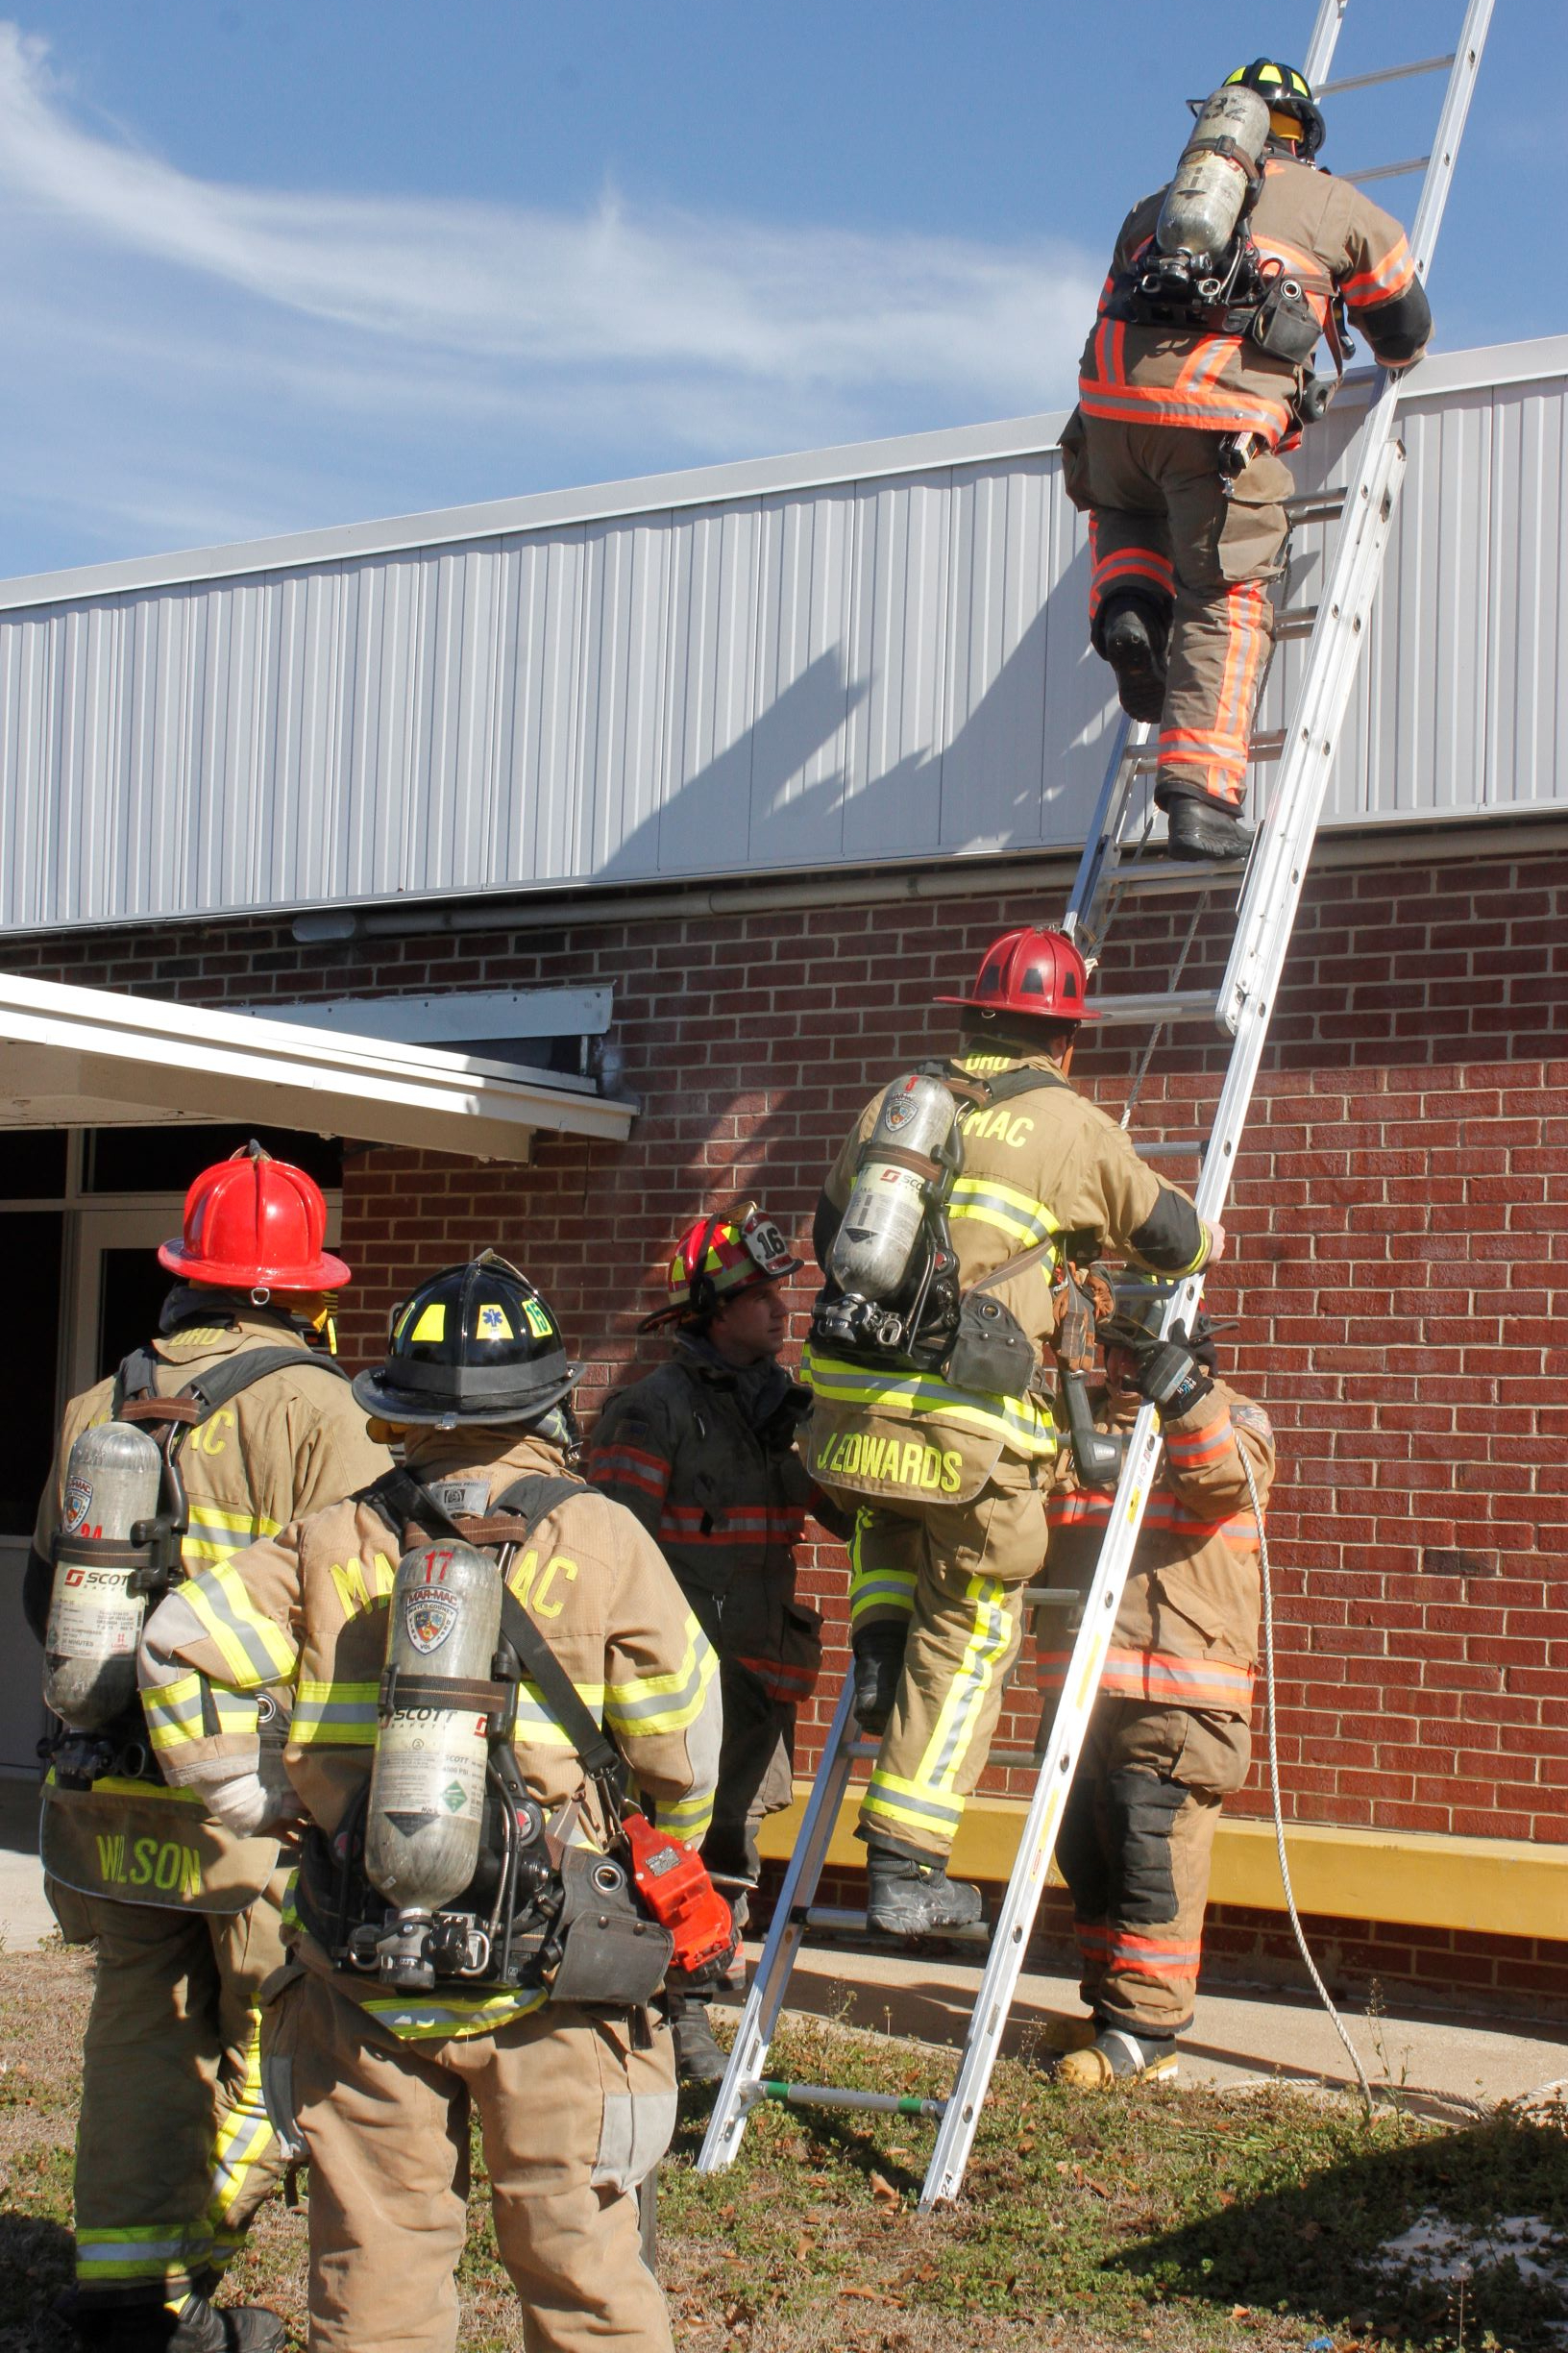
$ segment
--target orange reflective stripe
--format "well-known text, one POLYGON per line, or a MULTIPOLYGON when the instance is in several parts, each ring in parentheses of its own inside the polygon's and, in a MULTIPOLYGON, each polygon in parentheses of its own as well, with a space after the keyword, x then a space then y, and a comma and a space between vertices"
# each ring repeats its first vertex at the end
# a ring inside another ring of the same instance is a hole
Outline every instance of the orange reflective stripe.
POLYGON ((1352 306, 1365 306, 1395 298, 1409 287, 1415 276, 1413 260, 1406 238, 1402 233, 1382 258, 1341 282, 1340 291, 1352 306))
POLYGON ((1254 431, 1274 447, 1291 427, 1286 404, 1229 385, 1183 394, 1168 386, 1138 386, 1081 377, 1078 397, 1083 413, 1109 421, 1182 426, 1215 431, 1254 431))
POLYGON ((1188 1471, 1219 1458, 1234 1444, 1234 1431, 1230 1416, 1227 1412, 1218 1419, 1190 1434, 1169 1434, 1165 1437, 1166 1455, 1173 1466, 1188 1471))
MULTIPOLYGON (((1138 1650, 1113 1645, 1099 1685, 1100 1696, 1125 1699, 1143 1703, 1214 1709, 1242 1714, 1250 1712, 1255 1671, 1231 1660, 1184 1657, 1152 1650, 1138 1650)), ((1038 1658, 1041 1691, 1055 1691, 1065 1683, 1071 1652, 1051 1652, 1038 1658)))

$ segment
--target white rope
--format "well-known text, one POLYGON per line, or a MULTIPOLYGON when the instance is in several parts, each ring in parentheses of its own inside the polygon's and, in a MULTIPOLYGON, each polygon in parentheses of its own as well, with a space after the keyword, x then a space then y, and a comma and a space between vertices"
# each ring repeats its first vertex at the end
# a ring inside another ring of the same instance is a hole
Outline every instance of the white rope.
POLYGON ((1269 1781, 1280 1873, 1295 1942, 1318 1998, 1349 2057, 1369 2114, 1374 2105, 1374 2093, 1359 2053, 1318 1971, 1307 1942, 1296 1906, 1287 1858, 1278 1763, 1272 1585, 1264 1518, 1250 1460, 1238 1439, 1237 1452, 1245 1477, 1259 1538, 1263 1614, 1264 1668, 1269 1781))

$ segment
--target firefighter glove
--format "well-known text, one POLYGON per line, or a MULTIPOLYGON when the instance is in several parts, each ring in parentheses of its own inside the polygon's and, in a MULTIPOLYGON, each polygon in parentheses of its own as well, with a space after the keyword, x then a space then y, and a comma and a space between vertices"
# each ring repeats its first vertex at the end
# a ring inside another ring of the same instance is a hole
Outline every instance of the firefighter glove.
POLYGON ((1164 1421, 1186 1415, 1211 1393, 1213 1384, 1192 1351, 1189 1335, 1178 1325, 1164 1340, 1150 1340, 1147 1345, 1132 1351, 1135 1362, 1134 1385, 1139 1394, 1155 1405, 1164 1421))

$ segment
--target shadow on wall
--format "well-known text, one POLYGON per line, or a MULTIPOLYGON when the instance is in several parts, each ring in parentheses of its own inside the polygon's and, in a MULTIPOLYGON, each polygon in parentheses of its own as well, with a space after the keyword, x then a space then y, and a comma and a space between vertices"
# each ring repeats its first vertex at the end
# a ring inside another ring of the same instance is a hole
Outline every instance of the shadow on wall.
POLYGON ((627 835, 596 870, 604 883, 749 869, 765 871, 843 860, 868 862, 1067 845, 1082 841, 1101 780, 1104 748, 1115 713, 1107 672, 1087 643, 1087 551, 1083 549, 952 733, 949 705, 963 690, 950 657, 943 676, 904 677, 900 699, 874 676, 850 678, 843 643, 816 656, 746 729, 627 835), (1070 721, 1059 745, 1046 744, 1048 664, 1071 670, 1069 684, 1053 677, 1055 701, 1070 721), (855 785, 850 770, 874 767, 892 739, 916 734, 928 740, 855 785), (853 760, 862 732, 875 739, 853 760))

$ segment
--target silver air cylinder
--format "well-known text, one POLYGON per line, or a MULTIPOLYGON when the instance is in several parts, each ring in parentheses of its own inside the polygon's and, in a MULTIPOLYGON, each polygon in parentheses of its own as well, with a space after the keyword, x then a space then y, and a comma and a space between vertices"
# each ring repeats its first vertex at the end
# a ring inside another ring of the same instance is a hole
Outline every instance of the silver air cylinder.
POLYGON ((1215 260, 1231 242, 1242 214, 1249 184, 1248 172, 1238 157, 1216 151, 1215 141, 1227 140, 1257 168, 1269 135, 1269 110, 1266 103, 1255 90, 1239 85, 1221 87, 1206 101, 1163 204, 1155 231, 1155 243, 1161 255, 1215 260))
POLYGON ((921 1233, 925 1176, 889 1152, 938 1162, 947 1146, 959 1111, 953 1096, 939 1079, 912 1073, 894 1082, 886 1091, 871 1134, 863 1149, 851 1195, 830 1252, 827 1271, 843 1291, 879 1303, 895 1298, 909 1272, 921 1233))
POLYGON ((146 1595, 130 1591, 131 1580, 144 1563, 132 1547, 131 1532, 135 1524, 153 1519, 159 1500, 161 1457, 151 1437, 130 1424, 111 1421, 86 1430, 75 1442, 67 1463, 61 1523, 54 1546, 55 1568, 45 1643, 44 1701, 73 1730, 95 1731, 108 1726, 136 1700, 136 1651, 147 1607, 146 1595))
MULTIPOLYGON (((405 1700, 393 1682, 390 1706, 378 1731, 365 1830, 365 1871, 373 1885, 401 1912, 428 1917, 459 1894, 474 1875, 480 1845, 487 1765, 486 1712, 475 1703, 452 1707, 411 1692, 405 1700)), ((400 1561, 391 1597, 386 1662, 399 1680, 481 1682, 490 1679, 500 1633, 502 1584, 498 1565, 473 1547, 454 1543, 415 1550, 400 1561)))

